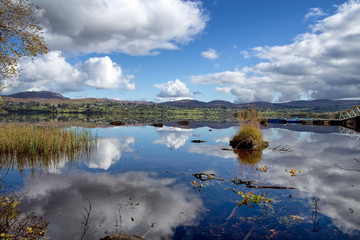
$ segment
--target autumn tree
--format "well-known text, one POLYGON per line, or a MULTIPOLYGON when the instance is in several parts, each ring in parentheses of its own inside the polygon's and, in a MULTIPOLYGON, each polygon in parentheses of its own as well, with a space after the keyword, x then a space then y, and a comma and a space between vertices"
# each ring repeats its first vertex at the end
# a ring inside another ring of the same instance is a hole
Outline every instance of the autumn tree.
POLYGON ((40 7, 31 3, 31 0, 0 0, 0 91, 5 79, 15 79, 19 73, 18 63, 21 58, 26 56, 30 57, 34 57, 39 54, 47 53, 48 49, 43 36, 43 29, 39 26, 40 20, 39 16, 40 11, 40 7))

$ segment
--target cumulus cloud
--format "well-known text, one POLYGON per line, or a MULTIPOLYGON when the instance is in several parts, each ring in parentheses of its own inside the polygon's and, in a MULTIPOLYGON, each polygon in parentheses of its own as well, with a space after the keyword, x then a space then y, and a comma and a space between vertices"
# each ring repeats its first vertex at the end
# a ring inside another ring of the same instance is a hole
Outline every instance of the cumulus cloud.
POLYGON ((79 172, 63 175, 43 175, 35 177, 29 176, 24 187, 27 193, 22 200, 22 207, 30 212, 35 211, 37 216, 42 216, 50 222, 48 228, 47 235, 57 239, 78 239, 83 229, 82 223, 84 211, 84 207, 89 208, 87 199, 91 201, 91 214, 89 224, 89 230, 85 236, 90 239, 99 239, 107 235, 113 234, 119 231, 132 235, 140 235, 147 239, 158 239, 171 238, 177 226, 191 226, 196 224, 197 217, 204 209, 202 200, 196 195, 190 192, 186 186, 176 184, 176 179, 168 178, 158 178, 155 173, 145 172, 131 172, 115 175, 111 175, 107 173, 92 173, 79 172), (120 223, 120 227, 115 225, 120 223))
POLYGON ((115 63, 107 56, 99 58, 96 57, 88 59, 85 63, 79 63, 74 66, 68 63, 60 51, 52 51, 47 54, 39 56, 34 59, 25 58, 20 62, 21 74, 17 81, 6 87, 3 92, 7 94, 22 91, 37 91, 46 90, 63 93, 73 91, 78 91, 82 90, 84 86, 100 89, 116 89, 131 90, 135 89, 135 83, 130 81, 135 77, 132 75, 125 75, 119 65, 115 63))
POLYGON ((202 57, 207 58, 213 60, 218 58, 219 56, 219 55, 214 49, 210 48, 206 51, 201 52, 201 56, 204 56, 202 57))
POLYGON ((79 64, 78 67, 83 72, 87 74, 85 85, 91 87, 102 89, 107 89, 122 88, 126 90, 135 90, 135 84, 129 81, 135 77, 132 75, 123 75, 121 67, 117 64, 113 62, 110 58, 106 56, 107 57, 99 58, 95 57, 88 60, 83 64, 79 64))
POLYGON ((188 99, 192 99, 193 94, 190 91, 184 83, 177 79, 174 81, 168 81, 167 83, 159 84, 157 84, 153 85, 157 88, 161 89, 160 93, 157 96, 157 100, 164 101, 174 101, 188 99))
POLYGON ((138 0, 134 1, 122 0, 79 0, 75 1, 69 0, 60 0, 46 1, 34 0, 34 2, 43 8, 42 13, 42 21, 41 23, 45 30, 45 34, 51 49, 84 53, 89 53, 94 52, 101 53, 120 52, 135 55, 142 55, 157 54, 157 49, 177 49, 179 44, 185 44, 190 41, 205 28, 208 18, 204 12, 199 1, 167 0, 138 0))
POLYGON ((338 7, 337 13, 323 19, 311 27, 312 31, 297 36, 293 43, 281 46, 266 47, 257 47, 252 49, 260 60, 258 64, 238 70, 194 76, 190 77, 193 84, 210 84, 217 85, 217 91, 227 92, 235 96, 237 102, 258 101, 288 101, 301 99, 342 98, 358 97, 360 93, 360 57, 360 12, 360 0, 351 0, 338 7))

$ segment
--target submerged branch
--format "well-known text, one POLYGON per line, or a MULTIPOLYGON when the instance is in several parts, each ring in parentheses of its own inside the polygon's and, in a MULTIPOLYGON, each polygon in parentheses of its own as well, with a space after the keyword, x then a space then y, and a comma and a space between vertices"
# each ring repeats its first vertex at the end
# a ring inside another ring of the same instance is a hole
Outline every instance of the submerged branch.
POLYGON ((243 184, 247 186, 245 187, 252 188, 258 188, 277 189, 297 189, 293 187, 276 186, 260 185, 251 185, 255 182, 254 180, 250 180, 244 181, 237 177, 233 177, 235 178, 231 180, 222 178, 218 178, 214 177, 216 176, 215 174, 203 173, 196 173, 191 175, 202 181, 216 180, 221 181, 225 181, 234 183, 236 185, 241 185, 243 184))
POLYGON ((340 166, 336 164, 335 165, 335 166, 343 170, 351 171, 360 172, 360 169, 355 169, 345 168, 340 166))
POLYGON ((257 188, 266 189, 264 188, 269 189, 297 189, 293 187, 275 186, 270 186, 264 185, 266 186, 254 185, 249 185, 246 187, 251 188, 257 188))

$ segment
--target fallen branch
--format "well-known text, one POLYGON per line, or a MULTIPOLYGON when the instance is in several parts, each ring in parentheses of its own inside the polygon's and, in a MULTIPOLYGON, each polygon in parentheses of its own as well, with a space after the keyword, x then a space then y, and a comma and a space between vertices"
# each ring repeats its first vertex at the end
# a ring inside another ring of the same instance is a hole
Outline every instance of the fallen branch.
POLYGON ((354 169, 344 168, 336 164, 335 165, 335 166, 343 170, 352 171, 360 172, 360 169, 354 169))
MULTIPOLYGON (((225 181, 234 183, 236 185, 246 185, 246 187, 251 188, 258 188, 277 189, 297 189, 293 187, 274 186, 262 185, 251 185, 256 181, 252 180, 244 181, 239 178, 235 177, 233 178, 235 179, 231 180, 221 178, 217 178, 216 179, 215 174, 203 173, 196 173, 191 175, 202 181, 216 180, 221 181, 225 181)), ((235 192, 236 192, 234 189, 230 188, 232 190, 235 192)))
POLYGON ((245 187, 252 188, 257 188, 266 189, 264 188, 269 189, 295 189, 297 188, 291 187, 275 186, 270 186, 264 185, 266 186, 252 185, 248 185, 245 187))
POLYGON ((81 222, 84 226, 83 232, 81 238, 79 239, 83 240, 86 234, 89 229, 89 221, 92 208, 91 203, 92 202, 88 199, 87 199, 89 204, 89 208, 84 207, 84 209, 86 213, 87 214, 82 214, 83 218, 84 218, 84 222, 81 222))

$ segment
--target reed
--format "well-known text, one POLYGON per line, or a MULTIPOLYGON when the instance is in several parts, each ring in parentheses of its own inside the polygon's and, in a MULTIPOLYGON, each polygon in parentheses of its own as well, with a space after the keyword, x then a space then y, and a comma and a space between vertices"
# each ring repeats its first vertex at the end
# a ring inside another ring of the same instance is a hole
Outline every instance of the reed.
POLYGON ((7 124, 0 126, 0 156, 2 165, 16 164, 18 168, 38 166, 48 166, 55 163, 61 159, 67 158, 70 162, 84 156, 89 156, 96 146, 97 137, 92 136, 91 132, 83 128, 62 128, 54 126, 43 127, 31 125, 7 124))

